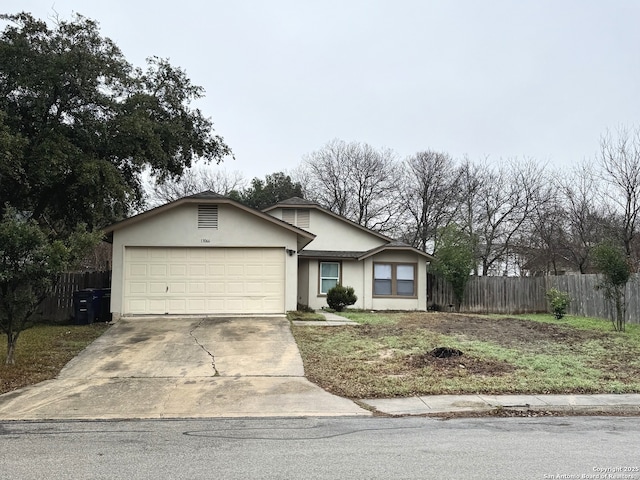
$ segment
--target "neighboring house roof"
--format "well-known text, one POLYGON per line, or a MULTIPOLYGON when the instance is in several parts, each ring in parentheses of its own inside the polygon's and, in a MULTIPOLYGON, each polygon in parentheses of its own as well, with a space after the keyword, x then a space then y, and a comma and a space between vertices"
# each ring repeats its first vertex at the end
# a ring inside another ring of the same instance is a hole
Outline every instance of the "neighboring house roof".
POLYGON ((211 191, 205 191, 193 195, 187 196, 141 213, 115 223, 103 229, 103 232, 109 237, 113 236, 113 232, 119 230, 177 207, 188 204, 223 204, 230 205, 283 228, 292 231, 298 235, 297 247, 300 250, 310 243, 316 236, 308 231, 301 229, 268 214, 252 208, 229 198, 220 195, 211 191))
POLYGON ((350 224, 379 238, 387 243, 368 251, 357 252, 353 251, 334 251, 304 250, 298 253, 301 257, 312 258, 350 258, 360 260, 364 259, 381 252, 390 250, 403 251, 411 251, 424 257, 430 260, 434 260, 434 257, 403 242, 394 239, 356 223, 321 206, 314 202, 297 197, 289 198, 263 210, 265 213, 278 208, 293 208, 297 207, 306 208, 314 208, 327 214, 339 220, 350 224))

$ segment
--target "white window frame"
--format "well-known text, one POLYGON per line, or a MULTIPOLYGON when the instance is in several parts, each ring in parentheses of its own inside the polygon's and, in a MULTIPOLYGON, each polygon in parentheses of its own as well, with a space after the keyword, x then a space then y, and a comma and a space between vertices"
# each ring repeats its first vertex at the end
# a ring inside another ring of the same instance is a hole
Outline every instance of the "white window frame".
POLYGON ((319 295, 324 296, 327 294, 328 290, 323 292, 323 280, 336 280, 336 284, 341 284, 341 273, 342 269, 341 266, 341 262, 337 261, 320 261, 318 268, 318 275, 319 279, 318 288, 319 295), (328 264, 337 265, 338 269, 338 273, 337 277, 331 276, 332 277, 327 276, 323 276, 322 267, 324 264, 328 264))

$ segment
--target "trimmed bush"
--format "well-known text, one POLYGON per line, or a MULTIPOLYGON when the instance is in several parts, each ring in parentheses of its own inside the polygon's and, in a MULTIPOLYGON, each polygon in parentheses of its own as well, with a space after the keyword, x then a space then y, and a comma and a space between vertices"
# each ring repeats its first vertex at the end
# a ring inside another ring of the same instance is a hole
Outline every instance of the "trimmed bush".
POLYGON ((355 304, 357 297, 354 292, 354 287, 345 287, 339 284, 338 284, 327 292, 327 303, 330 308, 338 312, 342 311, 347 306, 355 304))
POLYGON ((552 312, 557 320, 563 318, 567 311, 569 305, 571 301, 571 298, 567 292, 560 291, 555 288, 550 288, 546 293, 547 298, 551 307, 552 312))

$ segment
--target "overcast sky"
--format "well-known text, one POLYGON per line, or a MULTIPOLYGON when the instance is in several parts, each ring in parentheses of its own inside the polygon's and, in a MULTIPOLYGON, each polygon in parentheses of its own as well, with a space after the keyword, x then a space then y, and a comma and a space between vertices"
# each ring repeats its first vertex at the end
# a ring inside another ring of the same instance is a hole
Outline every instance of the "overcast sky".
POLYGON ((316 1, 294 0, 192 0, 170 1, 2 0, 0 11, 5 13, 30 12, 41 19, 56 14, 68 20, 75 11, 100 22, 102 33, 116 42, 130 62, 141 67, 148 56, 168 57, 173 65, 182 67, 193 82, 206 88, 206 98, 198 104, 234 151, 237 160, 225 162, 227 170, 239 170, 248 178, 295 168, 305 154, 317 150, 334 138, 394 149, 400 159, 425 149, 447 152, 458 159, 466 155, 472 160, 529 157, 553 166, 570 164, 595 158, 601 134, 620 125, 637 126, 640 109, 640 1, 634 0, 431 0, 320 0, 316 1))

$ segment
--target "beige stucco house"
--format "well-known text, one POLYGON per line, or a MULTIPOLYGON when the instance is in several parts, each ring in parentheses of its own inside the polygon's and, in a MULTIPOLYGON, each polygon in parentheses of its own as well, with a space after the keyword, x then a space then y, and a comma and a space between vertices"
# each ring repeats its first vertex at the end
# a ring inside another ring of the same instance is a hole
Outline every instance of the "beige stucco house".
POLYGON ((106 233, 112 242, 113 258, 111 309, 113 316, 161 314, 191 314, 195 315, 284 313, 302 304, 316 309, 326 306, 326 291, 337 283, 354 287, 358 297, 357 308, 375 309, 426 310, 426 265, 430 258, 427 254, 360 226, 311 202, 295 198, 280 203, 261 212, 211 192, 204 192, 169 203, 117 223, 107 228, 106 233))

